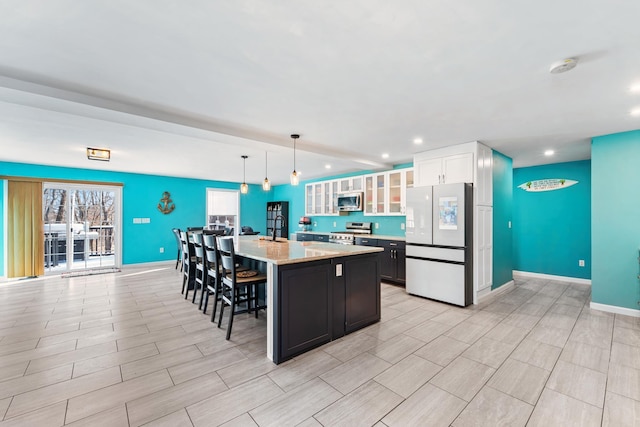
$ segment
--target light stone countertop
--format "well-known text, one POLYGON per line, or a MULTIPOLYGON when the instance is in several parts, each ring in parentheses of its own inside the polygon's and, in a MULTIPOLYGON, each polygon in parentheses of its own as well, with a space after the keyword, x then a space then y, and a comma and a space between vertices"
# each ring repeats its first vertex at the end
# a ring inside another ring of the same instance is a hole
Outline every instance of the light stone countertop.
POLYGON ((344 245, 331 243, 308 241, 293 241, 280 238, 275 242, 256 235, 257 236, 240 236, 235 246, 235 251, 236 255, 245 257, 278 265, 301 263, 318 260, 355 255, 374 253, 384 251, 381 248, 367 246, 349 245, 344 245))

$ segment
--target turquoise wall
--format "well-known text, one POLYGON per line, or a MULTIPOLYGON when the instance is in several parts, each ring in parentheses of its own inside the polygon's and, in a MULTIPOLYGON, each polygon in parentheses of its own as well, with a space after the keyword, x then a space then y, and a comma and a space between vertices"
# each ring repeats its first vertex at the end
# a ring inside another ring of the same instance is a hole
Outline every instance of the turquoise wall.
POLYGON ((493 268, 493 278, 492 289, 495 289, 509 282, 513 279, 513 229, 509 227, 509 222, 512 221, 513 205, 513 176, 512 159, 496 151, 493 151, 493 268))
POLYGON ((591 279, 591 161, 580 161, 514 169, 513 178, 513 246, 514 270, 585 279, 591 279), (540 192, 527 192, 517 187, 529 181, 552 178, 576 180, 578 184, 559 190, 540 192), (585 260, 585 267, 578 267, 578 260, 585 260))
POLYGON ((640 191, 638 190, 640 182, 640 131, 629 132, 592 138, 592 194, 593 204, 592 239, 593 243, 592 292, 592 302, 638 310, 640 298, 640 283, 637 277, 639 273, 638 252, 640 245, 640 191))
MULTIPOLYGON (((372 222, 374 227, 377 222, 378 228, 373 229, 374 234, 394 236, 405 236, 405 231, 400 227, 405 221, 405 216, 366 216, 361 212, 351 212, 347 215, 343 216, 310 216, 313 222, 312 231, 323 232, 327 232, 344 230, 346 226, 346 222, 372 222)), ((289 229, 292 232, 298 231, 298 224, 299 218, 305 215, 305 184, 312 182, 331 180, 340 178, 367 174, 374 171, 362 171, 355 173, 343 174, 330 177, 302 182, 297 186, 284 185, 274 187, 274 200, 290 200, 290 217, 291 225, 289 229)), ((412 167, 412 164, 398 165, 398 168, 403 168, 412 167)))
MULTIPOLYGON (((149 175, 46 166, 4 162, 0 162, 0 175, 69 180, 96 181, 107 183, 122 183, 123 210, 122 227, 122 263, 127 264, 171 260, 175 259, 177 248, 175 239, 171 231, 174 227, 183 229, 187 227, 204 225, 206 220, 206 188, 239 189, 239 183, 201 180, 149 175), (169 191, 177 208, 171 214, 165 215, 158 211, 156 207, 164 191, 169 191), (133 224, 133 218, 150 218, 150 224, 133 224), (160 247, 165 247, 165 253, 159 253, 160 247)), ((241 195, 240 210, 240 225, 250 225, 256 230, 264 234, 266 227, 266 204, 275 191, 265 192, 257 185, 250 185, 249 194, 241 195)), ((5 274, 4 257, 0 257, 0 276, 5 274)), ((0 210, 0 218, 4 224, 3 214, 4 210, 0 210)))

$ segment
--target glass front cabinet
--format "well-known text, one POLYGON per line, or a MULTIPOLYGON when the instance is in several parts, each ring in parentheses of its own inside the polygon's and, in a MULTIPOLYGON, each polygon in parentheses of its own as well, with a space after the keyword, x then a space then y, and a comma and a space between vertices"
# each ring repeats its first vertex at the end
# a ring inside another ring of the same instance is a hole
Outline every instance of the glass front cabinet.
POLYGON ((364 176, 364 194, 365 196, 364 209, 364 215, 405 215, 406 211, 406 189, 413 186, 413 168, 400 169, 374 174, 364 176))

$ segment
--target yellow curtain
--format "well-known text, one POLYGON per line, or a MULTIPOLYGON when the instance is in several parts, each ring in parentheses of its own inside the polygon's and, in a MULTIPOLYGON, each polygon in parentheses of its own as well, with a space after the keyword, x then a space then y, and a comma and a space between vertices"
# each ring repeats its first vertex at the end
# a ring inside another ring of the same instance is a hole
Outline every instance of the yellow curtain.
POLYGON ((39 276, 44 274, 44 240, 42 210, 42 182, 8 180, 7 218, 8 262, 7 277, 20 277, 39 276))

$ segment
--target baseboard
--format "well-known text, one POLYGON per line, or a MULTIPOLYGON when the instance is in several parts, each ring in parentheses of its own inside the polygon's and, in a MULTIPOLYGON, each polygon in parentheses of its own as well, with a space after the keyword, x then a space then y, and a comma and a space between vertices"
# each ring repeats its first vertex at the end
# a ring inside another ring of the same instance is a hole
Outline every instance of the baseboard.
POLYGON ((510 290, 515 286, 515 282, 511 279, 510 281, 495 289, 492 289, 488 291, 484 290, 477 293, 477 301, 474 302, 475 305, 486 300, 490 298, 494 298, 510 290))
POLYGON ((597 310, 616 314, 620 314, 635 317, 640 317, 640 310, 626 308, 624 307, 615 306, 590 302, 590 308, 597 310))
POLYGON ((139 268, 148 266, 153 267, 165 267, 169 266, 173 268, 175 268, 175 264, 176 264, 175 260, 171 261, 160 261, 148 262, 138 263, 126 264, 122 265, 121 269, 124 270, 134 268, 139 268))
POLYGON ((548 280, 552 280, 564 282, 579 283, 577 284, 591 285, 591 280, 589 279, 577 278, 565 276, 560 276, 529 272, 513 270, 513 276, 523 278, 523 277, 544 279, 548 280))

